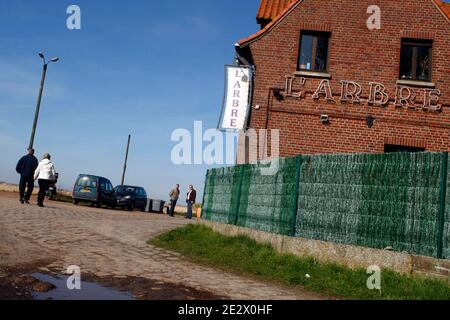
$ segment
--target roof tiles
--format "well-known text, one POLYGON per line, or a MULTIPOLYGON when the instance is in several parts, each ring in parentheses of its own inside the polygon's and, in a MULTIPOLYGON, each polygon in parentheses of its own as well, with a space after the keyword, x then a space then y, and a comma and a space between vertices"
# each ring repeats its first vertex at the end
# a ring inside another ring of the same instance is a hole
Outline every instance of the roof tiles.
MULTIPOLYGON (((285 9, 290 6, 293 2, 297 2, 299 0, 262 0, 257 14, 257 19, 272 20, 276 18, 285 9)), ((436 4, 438 5, 448 18, 450 18, 450 3, 439 0, 435 0, 436 4)))
POLYGON ((261 0, 261 2, 259 10, 257 15, 257 19, 266 20, 272 20, 274 19, 285 9, 293 2, 295 2, 298 0, 261 0))
MULTIPOLYGON (((294 6, 300 2, 300 0, 261 0, 260 7, 257 14, 257 20, 266 20, 270 22, 264 24, 262 29, 258 32, 238 42, 239 45, 244 45, 258 38, 267 32, 288 14, 294 6)), ((450 21, 450 2, 444 2, 441 0, 430 0, 439 8, 443 15, 447 17, 450 21)))
POLYGON ((450 3, 445 3, 439 0, 436 1, 437 4, 441 9, 444 13, 444 15, 445 13, 450 20, 450 3))

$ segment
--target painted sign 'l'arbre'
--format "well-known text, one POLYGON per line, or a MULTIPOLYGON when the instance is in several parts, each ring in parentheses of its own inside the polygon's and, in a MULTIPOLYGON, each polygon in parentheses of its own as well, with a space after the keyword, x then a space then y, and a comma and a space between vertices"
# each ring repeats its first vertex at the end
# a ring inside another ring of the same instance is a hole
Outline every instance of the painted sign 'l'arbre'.
POLYGON ((225 84, 226 86, 221 118, 218 126, 220 130, 229 131, 238 131, 243 130, 246 124, 249 110, 249 103, 251 90, 252 76, 252 72, 249 67, 239 66, 225 66, 226 76, 225 84))

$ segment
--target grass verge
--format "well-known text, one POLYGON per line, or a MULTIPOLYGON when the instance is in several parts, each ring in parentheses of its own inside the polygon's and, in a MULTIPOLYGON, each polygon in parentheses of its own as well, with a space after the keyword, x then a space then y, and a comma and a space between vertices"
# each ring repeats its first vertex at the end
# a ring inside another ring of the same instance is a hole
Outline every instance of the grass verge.
POLYGON ((326 264, 318 263, 314 258, 302 258, 289 254, 281 254, 275 251, 271 246, 259 244, 246 236, 230 237, 222 235, 205 226, 192 224, 185 227, 171 231, 149 241, 149 243, 182 254, 196 262, 218 267, 224 270, 251 275, 266 280, 301 288, 328 296, 339 298, 357 300, 450 300, 450 286, 444 281, 420 278, 401 274, 388 270, 382 270, 382 290, 368 290, 367 285, 368 276, 365 269, 355 270, 336 264, 326 264), (306 275, 310 275, 309 279, 306 275))

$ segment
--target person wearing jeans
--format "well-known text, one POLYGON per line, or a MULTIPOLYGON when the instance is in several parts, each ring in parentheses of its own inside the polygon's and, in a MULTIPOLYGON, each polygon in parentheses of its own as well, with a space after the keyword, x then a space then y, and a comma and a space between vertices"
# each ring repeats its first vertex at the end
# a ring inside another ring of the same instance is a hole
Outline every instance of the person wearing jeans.
POLYGON ((196 201, 196 191, 192 185, 189 186, 189 191, 187 194, 187 200, 186 198, 187 206, 187 216, 184 218, 191 219, 192 219, 193 213, 193 207, 196 201))
POLYGON ((175 188, 170 192, 170 197, 171 207, 169 213, 170 217, 174 217, 175 210, 177 203, 179 199, 180 193, 179 184, 177 184, 175 188))
POLYGON ((20 174, 20 181, 19 185, 20 201, 22 204, 29 203, 29 201, 33 192, 34 186, 34 181, 33 177, 34 173, 38 166, 38 159, 34 156, 35 150, 30 148, 27 155, 21 158, 16 167, 17 174, 20 174))
POLYGON ((37 178, 39 185, 38 201, 37 202, 39 207, 44 207, 43 202, 44 204, 45 195, 48 189, 50 184, 55 180, 56 174, 54 166, 50 159, 52 158, 49 154, 45 154, 42 161, 39 163, 38 167, 35 172, 34 177, 35 181, 37 178))

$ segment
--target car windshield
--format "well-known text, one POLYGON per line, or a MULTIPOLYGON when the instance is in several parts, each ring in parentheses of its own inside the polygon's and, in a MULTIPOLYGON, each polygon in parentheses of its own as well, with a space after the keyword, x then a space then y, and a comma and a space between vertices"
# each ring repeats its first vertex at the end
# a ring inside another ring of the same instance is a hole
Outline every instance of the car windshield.
POLYGON ((134 193, 136 189, 132 187, 117 187, 116 189, 116 193, 123 193, 121 194, 125 193, 127 194, 134 193))
POLYGON ((83 177, 78 180, 78 182, 77 186, 82 187, 98 188, 97 187, 97 183, 96 179, 88 177, 83 177))

